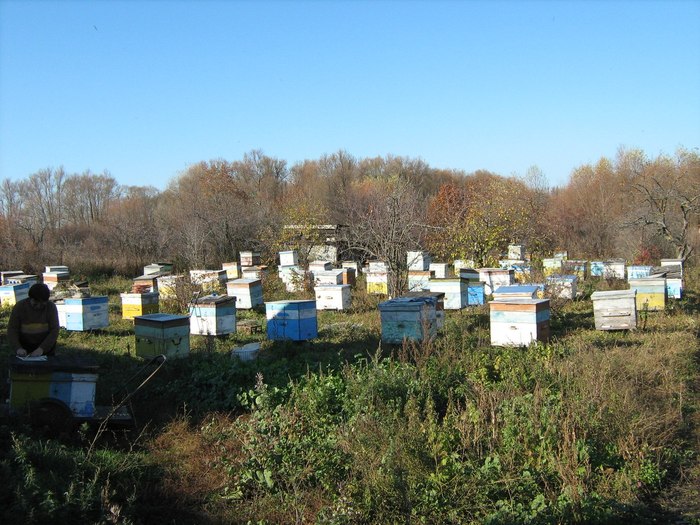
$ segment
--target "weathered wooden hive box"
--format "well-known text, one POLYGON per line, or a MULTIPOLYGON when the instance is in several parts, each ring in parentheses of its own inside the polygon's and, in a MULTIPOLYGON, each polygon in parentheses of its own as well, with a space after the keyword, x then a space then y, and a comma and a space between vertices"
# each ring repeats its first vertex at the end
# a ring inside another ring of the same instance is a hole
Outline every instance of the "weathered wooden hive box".
POLYGON ((160 299, 167 298, 176 297, 178 289, 186 284, 185 275, 163 275, 156 278, 156 288, 160 295, 160 299))
POLYGON ((316 300, 291 300, 289 301, 275 301, 265 303, 267 323, 267 337, 271 340, 281 340, 304 341, 318 337, 316 300))
POLYGON ((2 285, 11 284, 6 280, 10 277, 22 275, 26 274, 24 273, 26 272, 19 270, 10 270, 6 271, 0 271, 0 285, 2 285))
POLYGON ((625 279, 625 261, 620 261, 611 260, 607 261, 590 261, 590 276, 595 277, 599 277, 607 279, 625 279))
POLYGON ((408 270, 408 292, 425 290, 429 289, 429 282, 432 277, 435 277, 433 271, 428 271, 408 270))
POLYGON ((560 274, 562 271, 562 265, 563 259, 556 257, 552 258, 542 258, 543 271, 543 275, 547 276, 555 274, 560 274))
POLYGON ((682 259, 661 259, 660 263, 662 269, 666 270, 667 288, 668 297, 679 299, 681 298, 684 287, 683 276, 683 263, 682 259))
POLYGON ((439 329, 443 327, 445 322, 445 311, 444 304, 445 294, 442 292, 432 292, 428 290, 423 290, 421 291, 409 292, 401 297, 431 297, 435 299, 436 303, 435 309, 436 311, 436 328, 439 329))
POLYGON ((595 325, 596 330, 624 330, 635 329, 637 325, 636 290, 613 290, 611 291, 596 291, 591 296, 593 306, 595 325))
POLYGON ((386 271, 382 272, 378 271, 370 271, 366 273, 366 281, 367 293, 378 295, 388 295, 388 274, 386 271))
POLYGON ((401 344, 404 340, 417 341, 423 341, 435 336, 437 331, 436 316, 436 301, 434 297, 426 296, 418 297, 400 297, 383 302, 378 305, 381 322, 381 336, 382 342, 390 344, 401 344))
POLYGON ((356 285, 356 270, 351 267, 345 267, 341 269, 342 273, 342 284, 346 284, 352 286, 356 285))
POLYGON ((377 260, 367 261, 367 272, 388 272, 388 264, 384 261, 377 260))
POLYGON ((250 309, 263 304, 263 294, 262 281, 259 279, 252 279, 243 278, 230 281, 226 283, 227 295, 235 298, 236 309, 250 309))
POLYGON ((547 289, 550 296, 555 298, 566 299, 575 299, 578 293, 577 289, 578 277, 575 275, 552 275, 547 278, 547 289))
POLYGON ((549 337, 550 307, 549 299, 507 298, 509 299, 494 299, 489 303, 490 311, 490 324, 491 346, 526 346, 533 342, 538 341, 546 342, 549 337))
POLYGON ((478 281, 468 281, 467 302, 468 306, 472 306, 483 305, 485 302, 485 283, 478 281))
POLYGON ((254 251, 242 251, 239 253, 240 263, 242 267, 257 266, 261 264, 261 256, 260 252, 254 251))
POLYGON ((430 255, 426 252, 422 251, 407 251, 407 266, 408 270, 423 271, 428 271, 430 268, 431 259, 430 255))
POLYGON ((42 362, 23 361, 15 357, 10 363, 10 383, 9 406, 13 411, 24 412, 33 401, 45 398, 51 398, 63 402, 69 409, 74 418, 92 418, 95 414, 95 396, 98 366, 95 362, 82 357, 58 355, 42 362))
POLYGON ((453 276, 450 270, 449 264, 445 263, 430 263, 429 270, 433 273, 435 278, 448 278, 453 276))
POLYGON ((636 291, 636 302, 638 311, 642 311, 646 310, 653 311, 661 310, 665 309, 667 296, 666 282, 666 278, 660 278, 646 277, 648 278, 632 279, 629 280, 630 289, 636 291))
POLYGON ((6 284, 18 284, 29 283, 31 287, 31 285, 39 282, 39 278, 37 275, 29 274, 21 274, 19 275, 11 275, 6 278, 6 284))
POLYGON ((144 266, 143 273, 144 275, 159 274, 167 274, 172 272, 173 268, 173 264, 168 262, 157 262, 144 266))
POLYGON ((341 267, 354 270, 355 276, 359 275, 361 272, 361 265, 359 262, 355 261, 342 261, 341 263, 341 267))
POLYGON ((223 291, 228 278, 226 270, 222 269, 215 270, 190 270, 190 279, 193 284, 201 286, 202 290, 207 293, 218 292, 223 291))
POLYGON ((445 310, 458 310, 464 308, 469 304, 468 291, 469 281, 456 276, 455 278, 439 279, 431 279, 429 282, 429 290, 432 292, 440 292, 445 294, 444 303, 445 310))
POLYGON ((310 281, 310 273, 303 269, 299 266, 295 265, 296 266, 290 266, 278 267, 278 275, 280 279, 285 285, 286 290, 289 292, 298 292, 304 290, 306 286, 310 281))
POLYGON ((568 275, 576 275, 579 280, 582 281, 586 279, 588 275, 588 261, 584 260, 577 260, 569 259, 562 262, 562 273, 568 275))
POLYGON ((502 286, 496 289, 493 293, 493 299, 523 297, 524 298, 536 298, 538 290, 537 285, 511 285, 509 286, 502 286))
POLYGON ((258 266, 242 267, 241 274, 243 278, 254 279, 264 279, 267 275, 267 266, 263 265, 258 266))
POLYGON ((45 271, 42 275, 42 281, 51 291, 60 283, 67 283, 70 279, 70 275, 67 266, 47 266, 45 271))
POLYGON ((144 293, 124 293, 120 294, 122 306, 122 319, 132 319, 137 316, 149 314, 158 313, 159 309, 159 292, 146 292, 144 293))
POLYGON ((635 279, 640 279, 645 278, 650 276, 653 267, 645 265, 631 265, 627 267, 627 277, 628 281, 635 279))
POLYGON ((298 252, 295 250, 290 250, 286 251, 280 251, 279 254, 280 266, 294 266, 298 265, 298 252))
POLYGON ((332 270, 314 271, 313 273, 313 277, 315 285, 321 285, 328 284, 335 285, 342 284, 343 278, 343 271, 340 269, 330 269, 332 270))
POLYGON ((134 326, 136 355, 145 358, 150 358, 162 354, 169 358, 182 357, 188 356, 190 349, 190 329, 189 316, 161 313, 156 313, 134 317, 134 326))
POLYGON ((240 278, 242 277, 241 268, 240 263, 233 261, 235 262, 226 262, 222 263, 222 268, 226 273, 227 279, 230 280, 240 278))
POLYGON ((351 307, 351 289, 350 285, 344 284, 320 284, 314 288, 317 310, 345 310, 351 307))
POLYGON ((508 259, 523 260, 525 259, 525 246, 521 244, 513 244, 508 246, 507 257, 508 259))
POLYGON ((68 331, 84 331, 104 328, 109 326, 108 296, 90 296, 92 297, 66 298, 61 303, 57 303, 57 308, 59 311, 59 325, 64 315, 65 322, 63 325, 68 331))
POLYGON ((495 289, 501 286, 507 286, 515 284, 514 275, 514 270, 510 269, 494 268, 479 268, 479 280, 485 283, 485 295, 491 295, 495 289))
POLYGON ((320 260, 316 260, 309 263, 308 268, 309 271, 314 273, 324 271, 329 271, 333 269, 333 264, 329 261, 320 260))
POLYGON ((459 275, 461 269, 471 269, 475 267, 475 264, 473 260, 455 259, 453 262, 453 267, 455 275, 459 275))
POLYGON ((479 271, 473 268, 469 268, 463 267, 465 268, 459 268, 459 270, 456 270, 456 275, 459 275, 460 278, 465 279, 471 282, 480 282, 480 278, 479 271))
POLYGON ((169 274, 151 274, 134 277, 131 292, 135 293, 158 292, 159 285, 157 280, 162 276, 166 276, 169 274))
POLYGON ((28 297, 28 292, 31 284, 27 282, 20 284, 8 284, 0 286, 0 305, 5 306, 11 306, 28 297))
POLYGON ((227 295, 209 295, 199 298, 193 303, 189 305, 190 321, 190 333, 198 335, 214 335, 214 336, 231 334, 236 332, 236 297, 227 295))

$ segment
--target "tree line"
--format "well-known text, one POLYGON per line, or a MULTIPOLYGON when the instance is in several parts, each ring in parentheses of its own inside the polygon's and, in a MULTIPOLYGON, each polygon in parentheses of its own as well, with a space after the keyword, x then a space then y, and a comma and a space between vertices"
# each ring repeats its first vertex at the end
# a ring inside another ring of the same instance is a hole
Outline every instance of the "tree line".
POLYGON ((532 166, 524 176, 504 176, 483 170, 470 173, 433 168, 420 159, 395 156, 357 158, 343 150, 289 166, 287 162, 255 150, 234 161, 219 159, 196 163, 175 178, 161 191, 149 186, 122 186, 109 172, 69 174, 62 168, 46 168, 18 181, 4 180, 0 187, 0 267, 40 273, 45 264, 64 264, 82 273, 111 272, 136 275, 146 263, 171 260, 177 268, 220 268, 220 263, 236 260, 240 250, 258 250, 269 264, 280 249, 304 249, 324 240, 314 224, 345 225, 339 232, 344 257, 386 260, 393 274, 400 275, 407 250, 426 249, 438 260, 471 259, 478 265, 494 264, 511 243, 524 244, 534 256, 547 256, 557 249, 566 249, 570 256, 584 258, 624 258, 629 261, 650 262, 664 256, 687 260, 695 255, 700 240, 698 220, 700 213, 700 156, 697 150, 680 149, 674 154, 651 158, 638 149, 621 149, 616 156, 575 168, 565 186, 550 187, 540 169, 532 166))

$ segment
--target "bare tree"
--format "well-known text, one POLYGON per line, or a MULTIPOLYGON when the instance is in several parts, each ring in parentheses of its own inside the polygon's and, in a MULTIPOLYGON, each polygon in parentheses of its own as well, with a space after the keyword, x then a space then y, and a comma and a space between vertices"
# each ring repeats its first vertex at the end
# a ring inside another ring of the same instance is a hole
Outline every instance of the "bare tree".
POLYGON ((632 224, 647 226, 667 240, 675 249, 677 258, 685 261, 693 254, 696 248, 692 238, 693 228, 697 228, 700 211, 700 156, 695 152, 680 150, 674 159, 662 155, 654 161, 647 164, 642 174, 633 181, 632 186, 640 195, 640 204, 636 210, 632 224))

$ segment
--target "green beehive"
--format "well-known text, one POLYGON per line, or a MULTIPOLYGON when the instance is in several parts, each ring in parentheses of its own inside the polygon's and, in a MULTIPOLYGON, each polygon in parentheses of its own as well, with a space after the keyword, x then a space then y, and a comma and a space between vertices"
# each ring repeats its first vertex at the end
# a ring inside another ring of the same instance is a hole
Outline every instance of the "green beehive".
POLYGON ((134 317, 135 346, 137 356, 149 358, 162 354, 169 358, 189 356, 190 344, 190 327, 189 316, 159 313, 140 316, 134 317))

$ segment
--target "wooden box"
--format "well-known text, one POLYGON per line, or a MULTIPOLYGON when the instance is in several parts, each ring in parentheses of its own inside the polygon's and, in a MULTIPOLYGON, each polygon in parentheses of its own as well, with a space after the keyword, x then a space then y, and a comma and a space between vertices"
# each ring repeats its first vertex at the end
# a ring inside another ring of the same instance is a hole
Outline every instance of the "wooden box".
POLYGON ((429 296, 420 296, 418 297, 400 297, 383 302, 378 305, 381 322, 381 336, 382 342, 392 344, 401 344, 404 340, 417 341, 423 341, 436 335, 437 328, 436 317, 436 298, 429 296))
POLYGON ((243 278, 252 279, 262 279, 267 276, 267 266, 263 265, 260 266, 242 267, 241 272, 243 278))
POLYGON ((298 292, 304 290, 309 280, 309 273, 298 266, 280 266, 278 269, 278 275, 285 285, 287 292, 298 292))
POLYGON ((190 333, 198 335, 224 335, 231 334, 236 332, 236 297, 225 295, 209 295, 207 296, 198 298, 195 303, 190 304, 189 308, 190 318, 190 333))
POLYGON ((189 356, 190 346, 190 325, 188 316, 162 313, 158 313, 134 317, 134 327, 136 355, 145 358, 151 358, 162 354, 169 358, 189 356))
POLYGON ((525 259, 525 249, 524 245, 516 244, 518 245, 509 245, 507 255, 508 259, 523 260, 525 259))
POLYGON ((648 278, 632 279, 629 280, 630 289, 636 291, 636 303, 638 311, 642 311, 647 310, 651 311, 664 310, 666 305, 667 293, 666 282, 666 278, 660 278, 646 277, 648 278))
POLYGON ((571 259, 562 261, 562 273, 569 275, 575 275, 580 281, 585 280, 588 274, 588 261, 582 260, 574 260, 571 259))
POLYGON ((0 285, 2 285, 11 284, 6 280, 10 277, 22 275, 26 274, 23 272, 25 271, 17 270, 15 271, 0 271, 0 285))
POLYGON ((408 270, 408 291, 410 292, 414 291, 427 290, 429 289, 429 281, 434 275, 432 271, 426 271, 408 270))
POLYGON ((276 301, 265 303, 267 324, 266 329, 268 340, 281 340, 304 341, 318 337, 316 300, 291 300, 289 301, 276 301))
POLYGON ((628 281, 635 279, 640 279, 644 278, 649 277, 653 268, 652 266, 640 265, 631 265, 627 267, 627 277, 628 281))
POLYGON ((237 279, 242 277, 241 269, 241 265, 237 262, 228 262, 222 263, 222 269, 225 270, 228 281, 229 280, 237 279))
POLYGON ((596 330, 606 331, 609 330, 616 330, 635 329, 637 325, 636 290, 613 290, 611 291, 596 291, 591 296, 593 306, 595 325, 596 330))
POLYGON ((422 251, 408 251, 407 254, 407 264, 408 270, 419 271, 428 271, 430 268, 431 259, 430 255, 426 252, 422 251))
POLYGON ((533 342, 538 341, 546 342, 549 337, 550 308, 548 299, 510 298, 506 299, 495 299, 489 303, 490 311, 491 346, 526 346, 533 342))
POLYGON ((547 288, 550 296, 552 297, 564 299, 575 299, 577 296, 577 285, 578 279, 576 275, 552 275, 547 278, 547 288))
POLYGON ((458 310, 468 306, 468 289, 469 281, 456 276, 455 278, 439 279, 430 279, 429 284, 429 290, 432 292, 440 292, 445 294, 444 301, 444 308, 447 310, 458 310))
POLYGON ((232 297, 235 297, 237 309, 250 309, 263 304, 263 296, 262 281, 259 279, 252 279, 243 278, 230 281, 226 284, 227 294, 232 297))
POLYGON ((33 284, 26 282, 21 284, 8 284, 0 286, 0 306, 11 306, 22 300, 27 298, 29 289, 33 284))
POLYGON ((432 292, 428 290, 423 290, 421 291, 409 292, 401 297, 431 297, 435 299, 436 303, 436 328, 439 329, 443 327, 445 322, 445 311, 444 304, 445 294, 442 292, 432 292))
POLYGON ((356 270, 351 267, 345 267, 341 269, 342 273, 342 284, 346 284, 352 286, 356 285, 356 270))
POLYGON ((333 264, 329 261, 317 260, 309 263, 308 268, 309 271, 314 273, 324 271, 329 271, 333 269, 333 264))
POLYGON ((349 308, 351 304, 351 290, 350 285, 344 284, 327 284, 323 285, 318 285, 314 288, 317 310, 345 310, 349 308))
POLYGON ((524 298, 537 298, 538 286, 534 285, 511 285, 509 286, 502 286, 496 289, 493 293, 493 299, 523 297, 524 298))
POLYGON ((149 314, 158 313, 159 309, 159 292, 147 292, 145 293, 124 293, 120 294, 122 305, 122 319, 133 319, 134 317, 149 314))
POLYGON ((242 267, 257 266, 261 264, 261 256, 260 252, 250 251, 241 251, 239 255, 240 257, 240 263, 242 267))
POLYGON ((430 263, 429 270, 433 273, 435 278, 447 278, 452 277, 450 270, 449 264, 445 263, 430 263))
POLYGON ((485 284, 480 281, 468 281, 467 298, 467 305, 470 306, 483 305, 485 301, 485 284))
POLYGON ((313 271, 313 280, 315 285, 334 285, 343 284, 343 270, 339 269, 333 269, 331 270, 317 271, 313 271))
POLYGON ((289 251, 280 251, 279 254, 280 266, 296 266, 298 263, 298 254, 296 250, 289 251))
POLYGON ((563 259, 556 257, 552 258, 542 258, 543 271, 543 275, 547 276, 555 274, 560 274, 562 270, 562 265, 563 259))
POLYGON ((93 296, 82 298, 64 298, 62 306, 62 310, 65 316, 65 328, 70 331, 85 331, 104 328, 109 326, 108 296, 93 296))
POLYGON ((173 268, 173 264, 168 262, 157 262, 144 266, 143 273, 145 275, 160 274, 164 275, 172 272, 173 268))
POLYGON ((366 279, 367 293, 378 295, 388 295, 388 277, 387 272, 366 272, 366 279))
POLYGON ((29 274, 22 274, 20 275, 11 275, 6 278, 7 284, 18 284, 29 283, 31 287, 31 285, 40 281, 37 275, 29 274))
POLYGON ((508 286, 514 284, 514 269, 490 268, 479 268, 479 280, 485 283, 485 295, 491 295, 495 289, 501 286, 508 286))

